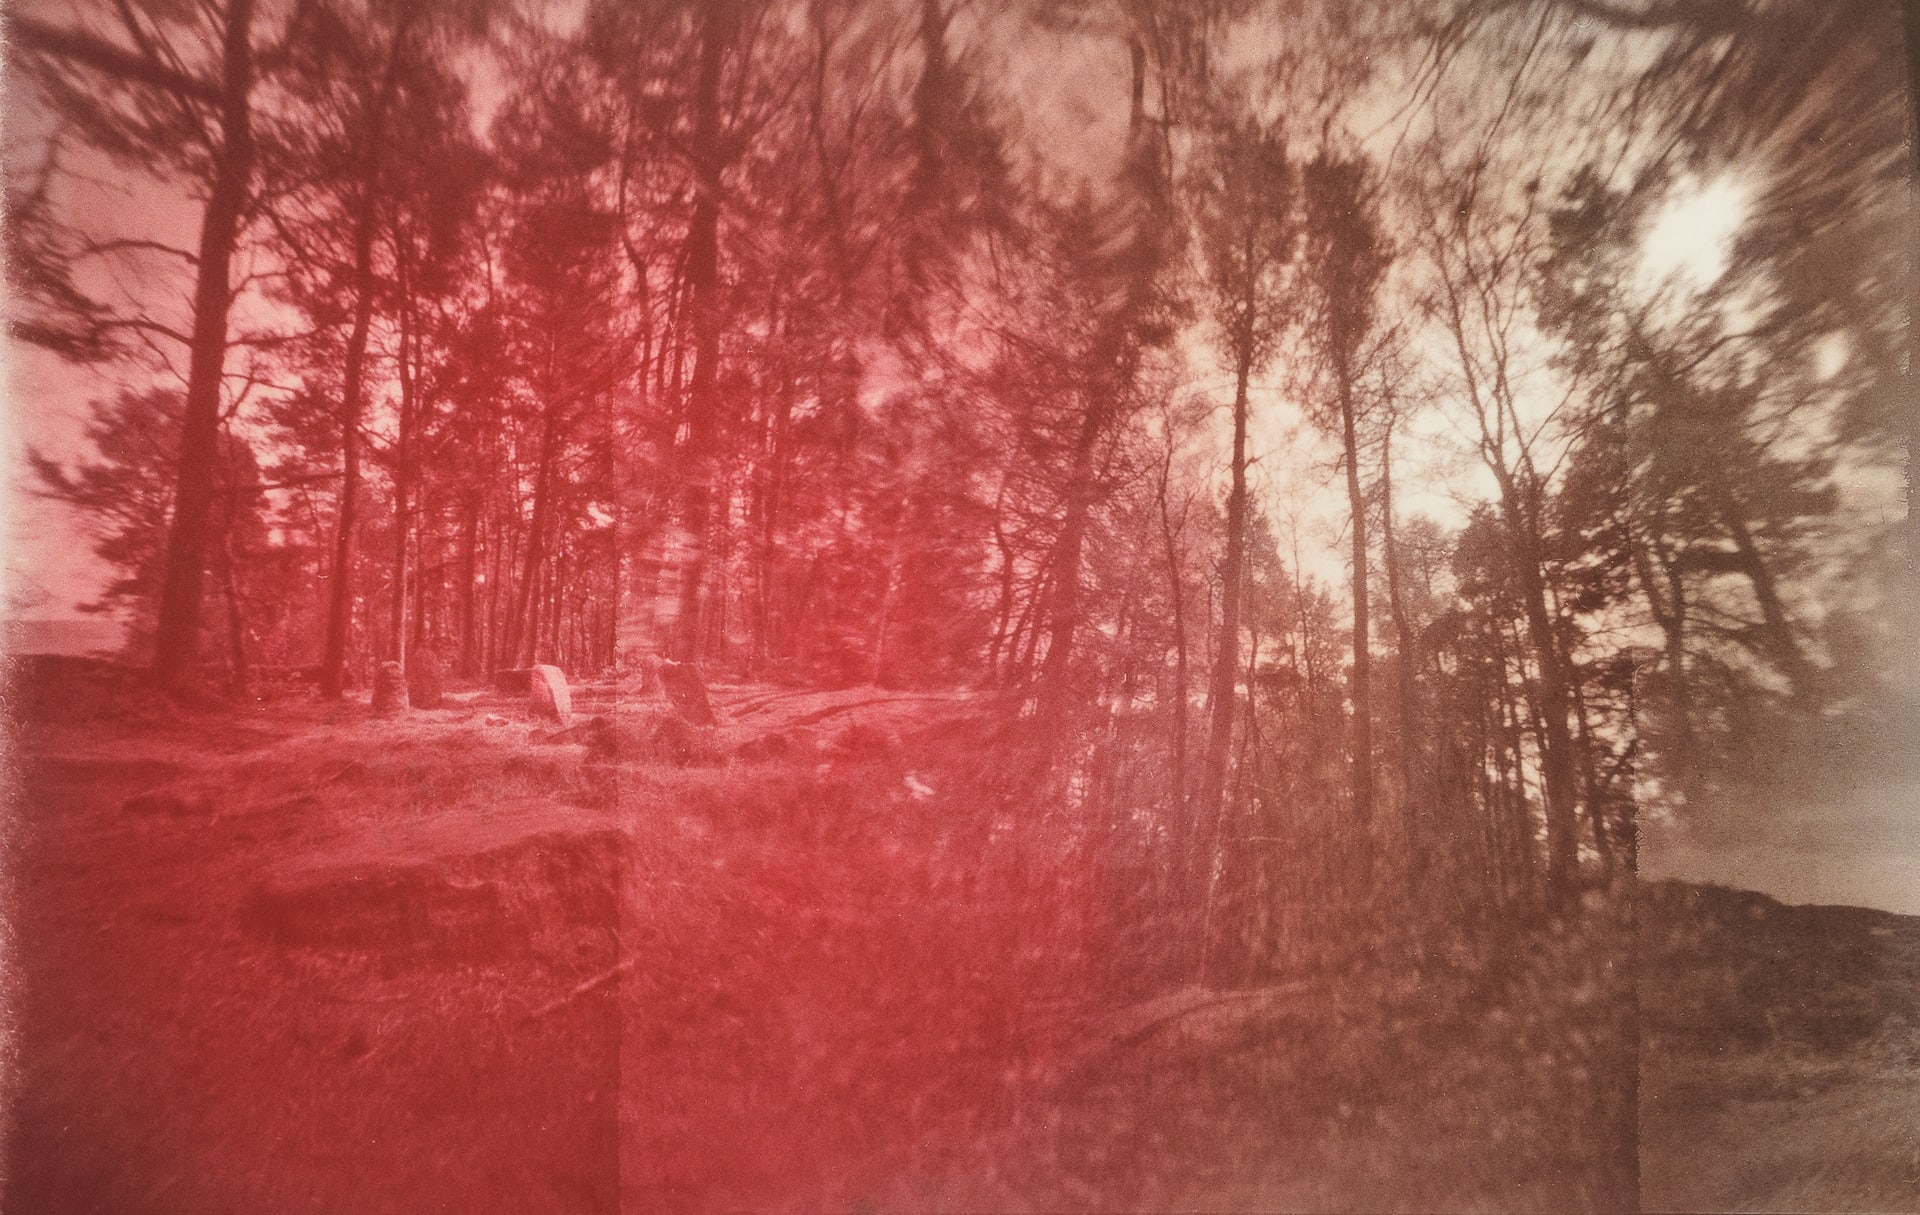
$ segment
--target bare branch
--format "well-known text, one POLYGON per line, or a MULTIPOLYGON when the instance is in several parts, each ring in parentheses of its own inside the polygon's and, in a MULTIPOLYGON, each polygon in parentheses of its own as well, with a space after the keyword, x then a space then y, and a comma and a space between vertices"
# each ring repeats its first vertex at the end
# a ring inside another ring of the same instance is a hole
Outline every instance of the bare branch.
POLYGON ((125 82, 155 88, 182 99, 217 105, 222 99, 218 87, 176 69, 147 54, 132 51, 89 33, 60 27, 20 13, 10 17, 9 28, 13 41, 20 46, 98 71, 125 82))
POLYGON ((110 255, 117 252, 140 251, 163 253, 182 259, 189 265, 198 265, 198 257, 193 252, 152 240, 130 238, 96 242, 90 241, 83 244, 76 252, 75 258, 110 255))

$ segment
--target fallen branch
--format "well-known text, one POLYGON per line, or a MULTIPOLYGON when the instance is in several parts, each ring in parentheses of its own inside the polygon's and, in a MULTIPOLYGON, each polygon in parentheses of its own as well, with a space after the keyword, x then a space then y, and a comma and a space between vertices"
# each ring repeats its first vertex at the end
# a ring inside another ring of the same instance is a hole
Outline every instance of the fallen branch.
POLYGON ((1098 1066, 1104 1059, 1144 1042, 1166 1028, 1201 1013, 1237 1005, 1255 1005, 1236 1021, 1241 1024, 1271 1017, 1276 1018, 1300 1011, 1297 998, 1319 986, 1313 980, 1299 980, 1242 991, 1219 992, 1198 988, 1186 988, 1126 1009, 1109 1020, 1107 1031, 1077 1051, 1055 1071, 1055 1081, 1060 1084, 1070 1084, 1098 1066))

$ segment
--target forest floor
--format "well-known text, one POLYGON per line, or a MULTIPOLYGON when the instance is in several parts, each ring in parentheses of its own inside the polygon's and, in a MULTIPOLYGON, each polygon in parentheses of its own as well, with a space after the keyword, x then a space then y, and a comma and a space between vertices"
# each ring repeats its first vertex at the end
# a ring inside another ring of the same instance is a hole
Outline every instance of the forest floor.
MULTIPOLYGON (((1508 931, 1496 946, 1268 979, 1237 990, 1127 988, 1097 908, 982 791, 999 762, 991 707, 966 696, 716 687, 717 730, 662 730, 663 705, 587 686, 567 730, 529 720, 521 698, 475 689, 393 718, 295 696, 254 707, 173 708, 126 690, 19 697, 8 949, 15 959, 17 1071, 4 1201, 7 1212, 454 1211, 1621 1210, 1634 1195, 1631 939, 1624 909, 1602 901, 1575 923, 1508 931)), ((1684 1103, 1706 1101, 1677 1073, 1642 1081, 1684 1103)), ((1680 1134, 1648 1176, 1686 1162, 1680 1134)), ((1652 1118, 1693 1117, 1663 1097, 1652 1118)))

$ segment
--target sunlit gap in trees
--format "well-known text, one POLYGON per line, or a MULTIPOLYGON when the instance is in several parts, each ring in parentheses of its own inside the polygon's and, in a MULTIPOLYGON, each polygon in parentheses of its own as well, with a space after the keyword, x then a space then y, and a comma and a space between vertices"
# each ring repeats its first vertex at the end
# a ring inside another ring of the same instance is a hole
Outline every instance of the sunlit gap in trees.
POLYGON ((1735 240, 1745 221, 1752 199, 1751 185, 1739 175, 1724 174, 1710 180, 1684 183, 1655 214, 1642 242, 1638 286, 1647 293, 1672 283, 1692 295, 1703 291, 1718 281, 1729 267, 1735 240))

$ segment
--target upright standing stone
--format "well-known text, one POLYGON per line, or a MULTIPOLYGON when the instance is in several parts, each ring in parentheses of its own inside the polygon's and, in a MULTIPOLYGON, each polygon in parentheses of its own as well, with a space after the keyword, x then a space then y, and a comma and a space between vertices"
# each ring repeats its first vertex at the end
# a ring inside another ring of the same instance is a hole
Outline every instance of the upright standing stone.
POLYGON ((565 726, 569 722, 571 710, 570 692, 564 673, 555 666, 542 664, 532 667, 530 678, 530 707, 535 716, 549 718, 565 726))
POLYGON ((437 652, 422 648, 413 650, 408 654, 407 671, 407 685, 410 702, 413 707, 429 709, 441 707, 444 699, 443 665, 437 652))
POLYGON ((376 671, 372 692, 372 707, 377 712, 388 712, 407 707, 407 684, 401 665, 394 661, 387 661, 380 664, 376 671))
POLYGON ((690 664, 662 659, 657 668, 662 687, 676 712, 692 725, 711 726, 717 721, 710 704, 704 684, 695 668, 690 664))

